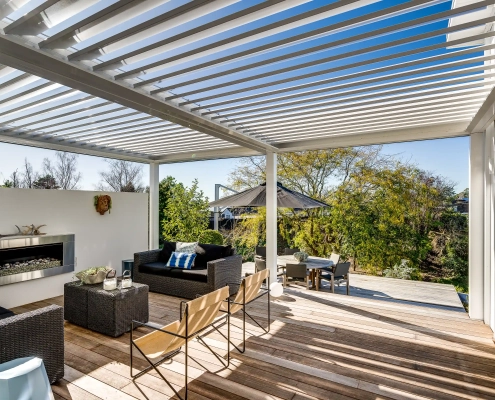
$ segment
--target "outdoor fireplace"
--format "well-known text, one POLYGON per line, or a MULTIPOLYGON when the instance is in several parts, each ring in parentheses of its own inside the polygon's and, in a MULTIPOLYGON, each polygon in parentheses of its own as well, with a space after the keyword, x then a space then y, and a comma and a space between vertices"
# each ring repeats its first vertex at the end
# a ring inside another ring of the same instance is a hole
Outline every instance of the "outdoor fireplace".
POLYGON ((63 235, 23 236, 13 236, 0 239, 0 285, 4 285, 29 280, 51 276, 74 271, 74 234, 65 234, 63 235))

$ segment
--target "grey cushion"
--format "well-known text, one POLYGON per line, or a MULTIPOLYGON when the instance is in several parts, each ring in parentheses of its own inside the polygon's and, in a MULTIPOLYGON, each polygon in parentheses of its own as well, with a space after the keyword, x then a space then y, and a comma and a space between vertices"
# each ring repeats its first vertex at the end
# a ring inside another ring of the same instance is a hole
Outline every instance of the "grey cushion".
POLYGON ((139 266, 139 272, 171 277, 179 279, 195 281, 203 282, 207 282, 207 268, 195 268, 190 270, 179 268, 171 267, 167 267, 165 262, 153 262, 149 263, 143 264, 139 266))

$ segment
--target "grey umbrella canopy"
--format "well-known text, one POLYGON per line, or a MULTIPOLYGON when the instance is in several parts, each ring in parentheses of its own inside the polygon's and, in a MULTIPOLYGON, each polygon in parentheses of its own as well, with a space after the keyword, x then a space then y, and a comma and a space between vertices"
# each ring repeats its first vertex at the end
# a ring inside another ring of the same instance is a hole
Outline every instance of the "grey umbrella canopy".
MULTIPOLYGON (((254 188, 248 189, 242 192, 229 196, 223 198, 210 203, 209 206, 214 207, 238 207, 261 206, 266 206, 266 182, 254 188)), ((303 209, 322 207, 329 206, 322 202, 318 201, 298 192, 296 192, 285 187, 279 183, 277 183, 277 206, 280 208, 296 208, 303 209)))

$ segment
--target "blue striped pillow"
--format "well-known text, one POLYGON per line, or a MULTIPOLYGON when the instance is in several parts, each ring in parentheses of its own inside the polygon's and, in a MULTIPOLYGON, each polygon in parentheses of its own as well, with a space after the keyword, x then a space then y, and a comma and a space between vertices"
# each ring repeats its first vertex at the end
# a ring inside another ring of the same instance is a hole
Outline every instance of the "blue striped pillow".
POLYGON ((196 255, 195 253, 191 254, 187 253, 173 252, 172 253, 166 265, 166 266, 171 267, 175 267, 185 269, 191 269, 192 266, 196 255))

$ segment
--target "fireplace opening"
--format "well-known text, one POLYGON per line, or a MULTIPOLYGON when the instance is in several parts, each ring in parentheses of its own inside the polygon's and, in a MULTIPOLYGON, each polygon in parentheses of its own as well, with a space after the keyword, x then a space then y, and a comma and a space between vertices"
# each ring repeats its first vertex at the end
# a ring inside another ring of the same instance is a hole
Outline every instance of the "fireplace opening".
POLYGON ((54 243, 56 244, 38 245, 34 246, 0 249, 0 277, 3 276, 46 269, 51 268, 58 267, 63 265, 63 243, 54 243))

